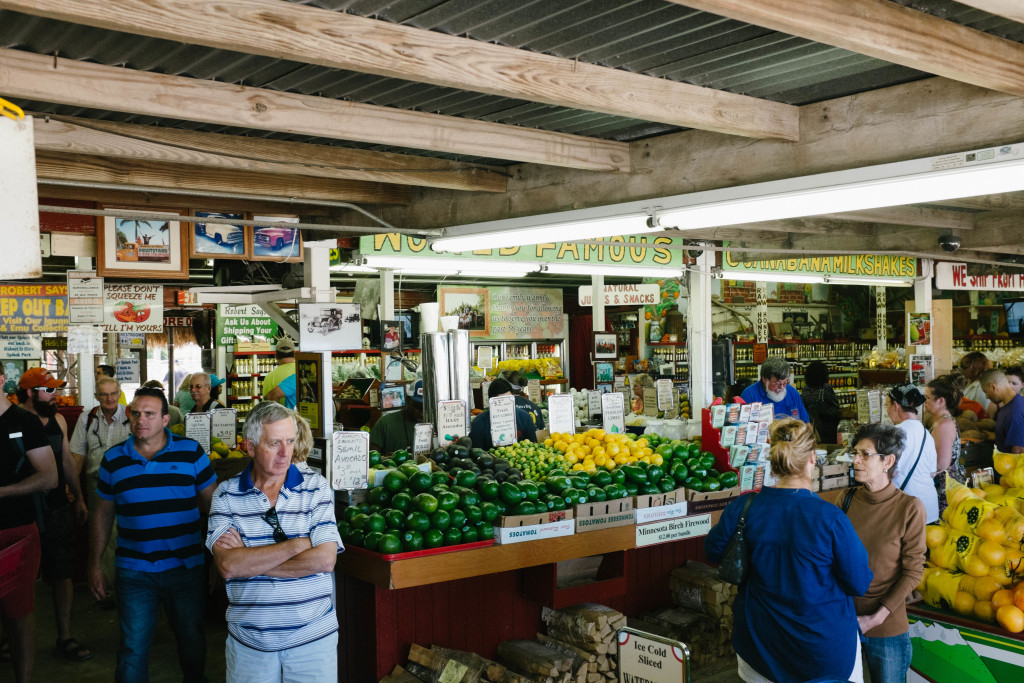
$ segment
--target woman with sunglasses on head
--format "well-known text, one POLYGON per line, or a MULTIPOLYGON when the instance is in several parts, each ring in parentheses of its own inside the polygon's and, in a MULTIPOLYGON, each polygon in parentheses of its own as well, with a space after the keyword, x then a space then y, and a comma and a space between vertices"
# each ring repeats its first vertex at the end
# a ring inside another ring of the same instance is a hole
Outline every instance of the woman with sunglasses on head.
POLYGON ((860 428, 854 436, 853 465, 857 487, 824 492, 822 498, 839 506, 846 512, 868 554, 869 564, 874 577, 866 593, 853 599, 864 647, 864 661, 873 683, 895 683, 905 681, 912 654, 905 603, 921 579, 927 551, 925 541, 925 510, 922 501, 899 490, 892 481, 902 454, 906 458, 904 431, 896 427, 870 423, 860 428))
POLYGON ((728 506, 705 540, 705 553, 710 562, 719 562, 736 529, 748 499, 754 495, 745 518, 745 536, 748 555, 748 578, 739 586, 733 609, 734 621, 732 642, 738 655, 738 676, 749 683, 849 680, 862 681, 857 619, 851 597, 864 594, 872 580, 867 554, 847 517, 810 491, 816 474, 814 428, 792 417, 773 421, 770 432, 770 464, 778 484, 739 498, 728 506))
POLYGON ((959 374, 938 376, 928 383, 924 392, 925 399, 924 408, 933 418, 930 433, 934 440, 937 456, 936 473, 933 479, 938 499, 938 512, 940 516, 947 506, 946 489, 946 474, 961 483, 966 483, 966 473, 960 457, 961 445, 960 433, 955 418, 960 412, 959 407, 965 379, 959 374))
POLYGON ((918 498, 924 504, 927 523, 939 520, 938 496, 934 486, 933 477, 937 469, 937 457, 935 440, 922 423, 918 410, 925 402, 925 396, 911 383, 890 388, 887 398, 887 413, 893 423, 904 432, 906 441, 904 449, 905 456, 897 463, 894 483, 900 490, 918 498))

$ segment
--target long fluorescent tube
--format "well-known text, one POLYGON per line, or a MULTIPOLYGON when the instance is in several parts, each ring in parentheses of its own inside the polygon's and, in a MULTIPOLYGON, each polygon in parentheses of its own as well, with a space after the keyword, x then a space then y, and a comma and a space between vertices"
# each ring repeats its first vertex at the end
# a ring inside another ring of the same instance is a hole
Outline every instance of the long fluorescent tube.
POLYGON ((840 276, 836 277, 826 274, 780 273, 751 271, 736 271, 722 270, 720 278, 730 280, 775 282, 786 283, 861 285, 882 285, 888 287, 901 287, 912 286, 913 282, 909 280, 879 277, 868 277, 840 276))
POLYGON ((599 265, 579 263, 549 263, 544 267, 545 272, 553 274, 584 275, 600 275, 620 277, 630 277, 643 278, 648 277, 659 278, 680 277, 682 273, 682 268, 656 267, 599 265))
POLYGON ((752 271, 732 271, 722 270, 720 278, 729 280, 752 281, 778 282, 791 283, 816 283, 820 284, 824 282, 823 276, 811 274, 777 273, 772 273, 752 271))
POLYGON ((428 270, 432 273, 446 274, 464 270, 489 271, 492 277, 510 274, 535 272, 540 269, 540 263, 495 259, 476 259, 436 258, 429 254, 422 256, 399 257, 367 255, 363 259, 364 265, 374 268, 400 270, 408 272, 412 270, 422 271, 428 270))
POLYGON ((668 197, 657 200, 661 224, 684 230, 705 228, 945 200, 966 197, 1024 190, 1024 143, 935 157, 873 166, 668 197))
POLYGON ((649 212, 620 212, 609 217, 607 207, 567 212, 564 220, 559 220, 559 214, 552 214, 494 221, 455 227, 445 229, 445 236, 431 240, 430 247, 436 252, 460 252, 544 243, 555 241, 565 242, 583 239, 591 239, 662 231, 661 227, 652 227, 648 224, 649 212))

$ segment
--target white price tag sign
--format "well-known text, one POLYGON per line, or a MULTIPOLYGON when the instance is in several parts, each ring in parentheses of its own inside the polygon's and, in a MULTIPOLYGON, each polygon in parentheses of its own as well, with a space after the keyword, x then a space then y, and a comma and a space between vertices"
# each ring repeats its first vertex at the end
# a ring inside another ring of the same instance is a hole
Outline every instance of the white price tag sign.
POLYGON ((571 434, 575 433, 575 406, 573 397, 569 394, 554 394, 548 397, 548 427, 551 433, 566 433, 571 434))
POLYGON ((661 411, 668 411, 673 405, 673 388, 671 379, 661 379, 656 381, 657 401, 657 408, 661 411))
POLYGON ((606 433, 621 433, 625 432, 624 414, 624 398, 622 393, 615 392, 602 395, 601 400, 603 423, 603 428, 606 433))
POLYGON ((505 446, 515 444, 517 439, 515 398, 511 395, 494 397, 489 400, 490 427, 493 446, 505 446))
POLYGON ((442 401, 438 403, 437 414, 437 427, 438 439, 443 446, 447 446, 468 433, 466 421, 466 402, 459 400, 452 401, 442 401))
POLYGON ((141 360, 137 357, 119 358, 116 361, 116 380, 122 384, 137 384, 141 383, 141 360))
POLYGON ((590 418, 594 418, 597 415, 601 414, 601 406, 602 408, 601 400, 602 392, 595 390, 587 390, 588 406, 588 414, 590 418))
POLYGON ((477 350, 477 367, 485 370, 493 368, 493 347, 489 346, 480 346, 477 350))
POLYGON ((433 443, 433 425, 429 423, 417 423, 414 428, 414 436, 413 455, 427 454, 432 449, 433 443))
POLYGON ((231 448, 235 447, 236 439, 237 417, 237 410, 233 408, 225 408, 212 411, 212 424, 211 428, 212 436, 219 438, 223 441, 231 448))
POLYGON ((337 431, 332 434, 333 444, 331 464, 331 478, 332 488, 336 490, 349 489, 363 489, 368 487, 369 469, 369 433, 360 431, 351 432, 345 431, 337 431))
POLYGON ((211 449, 212 414, 208 413, 189 413, 185 415, 185 436, 198 442, 205 452, 209 453, 211 449))
POLYGON ((540 379, 530 379, 527 383, 527 396, 529 400, 535 404, 540 404, 542 400, 541 393, 540 379))

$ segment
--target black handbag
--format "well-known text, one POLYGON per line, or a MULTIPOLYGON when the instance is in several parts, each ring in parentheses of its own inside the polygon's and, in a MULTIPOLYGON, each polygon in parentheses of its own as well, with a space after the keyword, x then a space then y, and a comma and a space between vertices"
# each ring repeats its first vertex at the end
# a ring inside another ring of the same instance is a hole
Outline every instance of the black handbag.
POLYGON ((740 585, 746 579, 749 569, 749 558, 744 536, 744 532, 747 512, 756 494, 751 494, 745 502, 735 531, 724 551, 719 564, 718 575, 722 580, 735 585, 740 585))

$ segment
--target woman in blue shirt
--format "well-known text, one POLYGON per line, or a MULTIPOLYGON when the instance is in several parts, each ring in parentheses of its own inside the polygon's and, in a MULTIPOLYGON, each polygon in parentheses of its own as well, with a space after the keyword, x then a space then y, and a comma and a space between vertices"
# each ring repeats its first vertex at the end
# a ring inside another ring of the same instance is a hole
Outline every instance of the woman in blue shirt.
MULTIPOLYGON (((779 479, 776 487, 761 489, 747 511, 745 536, 749 555, 749 576, 739 588, 734 607, 733 644, 737 653, 740 678, 749 682, 862 681, 862 674, 857 621, 851 596, 860 596, 867 590, 873 577, 865 549, 848 519, 837 506, 826 503, 810 490, 816 472, 813 427, 791 417, 772 422, 770 460, 773 474, 779 479)), ((705 540, 707 560, 718 563, 735 530, 746 496, 732 502, 705 540)))

